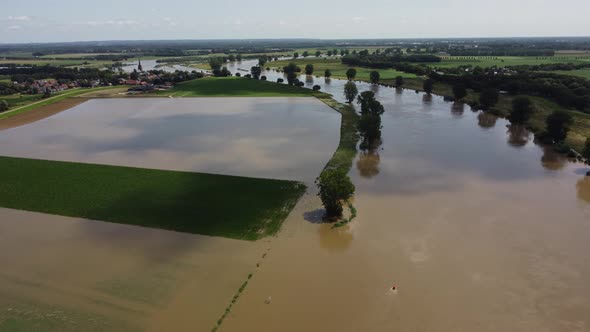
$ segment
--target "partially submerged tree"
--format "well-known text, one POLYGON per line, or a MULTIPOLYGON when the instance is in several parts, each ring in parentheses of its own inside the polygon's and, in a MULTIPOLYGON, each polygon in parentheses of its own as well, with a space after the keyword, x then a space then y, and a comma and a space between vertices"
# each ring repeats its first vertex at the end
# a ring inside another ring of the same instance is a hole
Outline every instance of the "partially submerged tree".
POLYGON ((309 56, 309 52, 308 51, 304 51, 302 54, 303 57, 305 58, 309 56))
POLYGON ((314 85, 312 89, 314 90, 312 91, 319 91, 321 90, 321 86, 319 85, 314 85))
POLYGON ((586 159, 586 162, 590 164, 590 136, 588 139, 587 137, 584 148, 582 152, 582 156, 586 159))
POLYGON ((380 141, 381 135, 381 116, 384 112, 384 107, 379 101, 375 99, 375 94, 371 91, 366 91, 361 93, 358 99, 358 102, 361 108, 361 116, 358 125, 358 129, 363 139, 360 147, 364 149, 369 149, 373 148, 376 142, 380 141))
POLYGON ((527 122, 533 113, 533 106, 531 101, 528 97, 524 96, 518 96, 513 99, 512 104, 512 111, 510 115, 509 114, 509 119, 511 123, 521 124, 527 122))
POLYGON ((297 78, 297 73, 300 72, 300 68, 294 63, 290 63, 286 66, 282 68, 287 77, 287 81, 289 85, 295 85, 295 81, 297 78))
POLYGON ((400 87, 403 86, 404 82, 404 80, 402 76, 397 76, 395 79, 395 83, 396 87, 400 87))
POLYGON ((350 80, 354 80, 356 76, 357 72, 356 69, 352 68, 349 68, 346 72, 347 79, 350 80))
POLYGON ((433 90, 433 86, 434 82, 432 79, 428 79, 424 81, 423 85, 423 89, 427 94, 431 94, 433 90))
POLYGON ((499 92, 497 89, 493 88, 486 88, 481 91, 480 95, 479 100, 481 107, 485 110, 487 110, 494 106, 495 106, 499 99, 499 92))
POLYGON ((330 78, 332 75, 332 71, 331 73, 330 69, 326 69, 324 73, 324 75, 326 78, 330 78))
POLYGON ((307 64, 305 67, 305 74, 308 75, 312 75, 314 71, 314 67, 313 64, 307 64))
POLYGON ((453 86, 453 92, 454 98, 458 101, 462 99, 467 96, 467 90, 464 84, 459 83, 454 85, 453 86))
POLYGON ((297 59, 299 57, 299 53, 298 52, 294 52, 293 57, 295 59, 297 59))
POLYGON ((325 169, 316 181, 319 189, 318 197, 319 196, 326 210, 326 218, 334 218, 341 217, 343 209, 342 207, 344 202, 353 196, 355 188, 345 171, 338 169, 325 169))
POLYGON ((344 93, 345 97, 348 102, 348 103, 352 103, 358 94, 358 89, 355 83, 351 81, 350 81, 345 84, 344 89, 344 93))
POLYGON ((371 71, 370 74, 370 79, 371 83, 375 84, 379 83, 380 77, 380 73, 377 71, 371 71))
POLYGON ((251 74, 254 79, 259 79, 262 72, 262 68, 259 66, 255 66, 251 67, 251 74))
POLYGON ((322 53, 320 53, 322 52, 318 50, 319 51, 316 51, 315 55, 317 56, 315 57, 320 57, 322 53))
POLYGON ((258 64, 262 69, 267 62, 267 60, 266 56, 263 56, 258 59, 259 64, 258 64))
POLYGON ((557 110, 548 116, 546 120, 546 125, 547 129, 546 134, 549 139, 554 142, 561 142, 565 140, 570 129, 571 124, 573 123, 573 119, 571 115, 566 111, 561 110, 557 110))

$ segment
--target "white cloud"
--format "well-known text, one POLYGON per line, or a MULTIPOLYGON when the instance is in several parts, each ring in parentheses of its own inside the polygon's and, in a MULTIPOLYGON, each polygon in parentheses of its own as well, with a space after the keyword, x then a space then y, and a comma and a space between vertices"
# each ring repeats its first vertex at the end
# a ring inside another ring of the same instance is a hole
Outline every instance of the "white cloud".
POLYGON ((8 20, 11 21, 30 21, 33 19, 29 16, 8 16, 8 20))
POLYGON ((90 21, 74 23, 78 25, 99 26, 131 26, 138 25, 141 23, 140 22, 133 20, 109 20, 105 21, 90 21))

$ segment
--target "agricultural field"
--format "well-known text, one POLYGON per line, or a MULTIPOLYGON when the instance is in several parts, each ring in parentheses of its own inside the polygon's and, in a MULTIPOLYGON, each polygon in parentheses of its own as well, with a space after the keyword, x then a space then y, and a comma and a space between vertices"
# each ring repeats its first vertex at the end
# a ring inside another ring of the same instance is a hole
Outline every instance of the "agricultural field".
POLYGON ((590 68, 585 68, 587 69, 582 69, 567 71, 551 71, 551 73, 559 74, 564 75, 575 76, 584 78, 590 80, 590 68))
MULTIPOLYGON (((329 58, 315 58, 301 59, 285 60, 274 62, 269 62, 264 66, 278 69, 292 62, 301 67, 303 72, 305 65, 310 64, 314 64, 314 75, 319 76, 324 76, 324 70, 329 69, 332 73, 332 77, 337 78, 346 78, 346 72, 350 67, 341 63, 341 60, 336 58, 333 59, 329 58)), ((394 70, 395 69, 378 69, 382 80, 393 79, 398 76, 401 76, 405 78, 410 78, 415 77, 415 75, 394 70)), ((368 81, 370 72, 374 70, 369 68, 355 67, 357 71, 356 79, 368 81)))
POLYGON ((576 64, 581 63, 590 63, 590 55, 576 56, 569 55, 567 56, 541 57, 527 56, 505 56, 491 57, 451 56, 443 57, 443 61, 438 63, 427 63, 425 64, 433 67, 446 68, 472 65, 470 66, 490 67, 494 66, 501 67, 509 66, 530 65, 565 63, 572 63, 576 64))
POLYGON ((3 184, 0 188, 0 206, 8 208, 134 225, 192 233, 251 240, 274 234, 278 231, 283 220, 305 190, 305 186, 297 182, 159 170, 15 158, 0 157, 0 180, 3 184), (231 204, 231 209, 223 208, 231 204))
POLYGON ((169 90, 157 92, 153 95, 159 95, 175 97, 190 97, 211 96, 226 97, 237 96, 260 97, 299 96, 300 97, 313 96, 315 93, 308 89, 303 89, 296 87, 284 85, 280 85, 272 82, 267 82, 259 80, 238 78, 239 77, 233 77, 229 78, 208 78, 190 81, 179 84, 169 90))

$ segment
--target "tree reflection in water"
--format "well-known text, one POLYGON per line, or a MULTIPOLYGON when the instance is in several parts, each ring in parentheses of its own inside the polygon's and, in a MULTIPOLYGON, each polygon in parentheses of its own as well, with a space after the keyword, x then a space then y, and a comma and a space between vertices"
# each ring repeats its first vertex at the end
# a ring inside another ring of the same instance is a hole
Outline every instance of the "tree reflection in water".
POLYGON ((366 178, 371 178, 379 174, 380 171, 379 166, 380 161, 380 157, 376 149, 370 149, 372 150, 367 150, 359 152, 359 157, 356 164, 358 170, 361 177, 366 178))
POLYGON ((478 118, 478 125, 482 128, 490 128, 494 127, 498 118, 497 116, 487 112, 481 112, 479 113, 478 118))
POLYGON ((517 147, 522 147, 526 145, 530 140, 532 136, 532 133, 522 125, 514 125, 512 124, 507 126, 507 131, 508 137, 507 141, 510 146, 517 147))
POLYGON ((568 160, 563 154, 559 153, 551 146, 542 146, 544 153, 541 159, 541 163, 544 168, 548 170, 554 171, 558 171, 566 166, 568 160))
POLYGON ((451 114, 455 117, 459 118, 463 116, 464 111, 465 107, 465 104, 461 102, 455 102, 451 104, 451 114))

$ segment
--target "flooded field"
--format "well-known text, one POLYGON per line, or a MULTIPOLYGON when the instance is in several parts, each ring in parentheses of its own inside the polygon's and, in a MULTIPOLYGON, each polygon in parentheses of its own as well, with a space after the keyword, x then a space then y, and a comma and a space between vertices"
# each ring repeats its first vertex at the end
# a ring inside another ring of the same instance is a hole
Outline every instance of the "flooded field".
POLYGON ((383 144, 377 151, 362 153, 355 160, 351 176, 357 188, 354 201, 359 216, 350 224, 340 229, 321 223, 320 201, 312 198, 300 202, 286 222, 265 263, 255 275, 221 330, 229 331, 590 331, 590 267, 587 256, 590 246, 590 181, 584 175, 590 168, 582 164, 569 162, 559 155, 534 144, 532 135, 522 128, 512 127, 504 120, 412 91, 373 87, 386 109, 383 119, 383 144))
POLYGON ((0 154, 7 156, 175 170, 192 171, 253 177, 299 180, 312 183, 337 148, 340 128, 340 114, 314 98, 149 98, 145 99, 94 99, 68 110, 26 126, 0 131, 0 154))
POLYGON ((268 246, 268 241, 250 242, 171 232, 5 209, 0 208, 0 263, 3 267, 0 273, 0 330, 9 331, 208 331, 215 323, 240 285, 255 268, 268 246))

